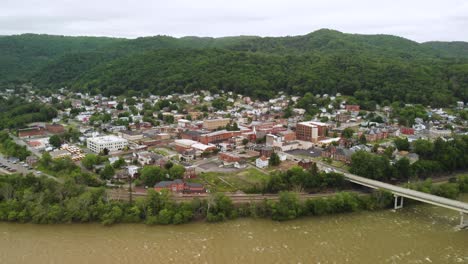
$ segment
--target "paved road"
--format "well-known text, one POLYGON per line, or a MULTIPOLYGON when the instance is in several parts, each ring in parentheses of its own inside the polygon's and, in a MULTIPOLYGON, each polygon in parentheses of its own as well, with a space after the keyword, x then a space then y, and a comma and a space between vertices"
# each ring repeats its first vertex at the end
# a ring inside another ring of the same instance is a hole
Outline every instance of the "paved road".
POLYGON ((10 135, 10 136, 14 141, 17 144, 21 146, 26 146, 27 149, 34 155, 40 158, 42 155, 39 150, 36 149, 31 147, 28 145, 22 140, 15 136, 11 134, 10 135))

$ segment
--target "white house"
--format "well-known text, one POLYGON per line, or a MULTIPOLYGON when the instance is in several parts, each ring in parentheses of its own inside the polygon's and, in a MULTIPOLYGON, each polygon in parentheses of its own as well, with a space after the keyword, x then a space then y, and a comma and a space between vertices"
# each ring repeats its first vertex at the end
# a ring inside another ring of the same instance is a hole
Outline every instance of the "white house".
POLYGON ((268 160, 270 159, 264 156, 262 156, 256 159, 256 166, 259 168, 264 168, 268 167, 268 160))

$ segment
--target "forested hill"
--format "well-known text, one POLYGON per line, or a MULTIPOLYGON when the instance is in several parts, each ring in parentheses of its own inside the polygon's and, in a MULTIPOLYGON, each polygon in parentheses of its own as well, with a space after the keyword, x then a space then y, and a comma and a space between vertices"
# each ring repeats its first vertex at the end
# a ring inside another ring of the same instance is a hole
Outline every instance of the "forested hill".
POLYGON ((452 103, 458 99, 468 101, 468 42, 437 42, 419 43, 396 36, 347 34, 332 30, 322 29, 306 35, 290 37, 263 37, 247 36, 216 38, 189 37, 177 38, 165 36, 145 37, 131 40, 125 39, 36 35, 29 34, 25 35, 0 37, 0 85, 10 86, 14 83, 32 82, 34 86, 45 89, 54 89, 65 86, 75 89, 108 94, 122 94, 132 90, 156 93, 184 92, 202 89, 235 91, 258 97, 271 97, 278 91, 285 91, 293 94, 341 92, 368 101, 399 100, 407 102, 440 105, 452 103))
POLYGON ((118 43, 127 40, 102 37, 72 37, 30 34, 22 34, 24 35, 4 36, 0 36, 0 83, 7 83, 13 81, 27 81, 31 74, 63 55, 67 54, 91 51, 103 48, 110 44, 118 43))
POLYGON ((430 48, 437 51, 440 56, 444 57, 463 58, 467 58, 468 52, 468 43, 466 42, 457 41, 451 42, 444 42, 435 41, 431 42, 426 42, 422 44, 422 45, 430 48))

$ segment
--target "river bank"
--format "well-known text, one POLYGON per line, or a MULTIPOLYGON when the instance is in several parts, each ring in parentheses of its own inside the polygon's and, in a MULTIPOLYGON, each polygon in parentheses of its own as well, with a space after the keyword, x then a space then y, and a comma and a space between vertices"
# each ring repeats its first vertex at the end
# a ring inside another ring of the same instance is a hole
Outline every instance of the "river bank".
MULTIPOLYGON (((0 222, 0 263, 66 263, 70 264, 81 263, 245 263, 433 263, 468 263, 468 247, 467 230, 455 232, 452 227, 458 223, 457 213, 430 205, 417 204, 409 206, 397 211, 385 210, 371 212, 365 211, 329 216, 309 217, 283 222, 279 222, 263 219, 242 218, 226 222, 209 224, 202 222, 189 223, 184 225, 150 226, 135 224, 123 224, 107 227, 97 224, 67 224, 43 225, 8 223, 0 222)), ((468 195, 464 194, 460 198, 464 201, 468 201, 468 195)))
MULTIPOLYGON (((232 199, 221 193, 212 194, 205 199, 196 198, 186 202, 176 202, 168 191, 158 192, 149 189, 147 196, 136 199, 133 203, 109 199, 105 189, 101 188, 90 189, 72 182, 60 183, 44 177, 40 178, 32 176, 11 176, 2 177, 0 185, 0 221, 47 224, 79 222, 99 222, 105 225, 110 225, 120 223, 143 223, 151 225, 158 224, 166 225, 187 223, 194 220, 204 219, 209 222, 215 222, 229 220, 239 217, 268 218, 279 221, 290 220, 306 216, 316 216, 363 211, 373 211, 392 207, 394 200, 392 193, 377 190, 368 195, 359 195, 355 193, 340 192, 328 197, 320 197, 301 200, 296 193, 288 192, 280 192, 276 200, 265 200, 258 202, 248 202, 241 204, 234 204, 232 199)), ((460 178, 458 183, 450 183, 434 186, 420 186, 424 190, 455 198, 461 192, 466 192, 468 188, 468 178, 460 178)))

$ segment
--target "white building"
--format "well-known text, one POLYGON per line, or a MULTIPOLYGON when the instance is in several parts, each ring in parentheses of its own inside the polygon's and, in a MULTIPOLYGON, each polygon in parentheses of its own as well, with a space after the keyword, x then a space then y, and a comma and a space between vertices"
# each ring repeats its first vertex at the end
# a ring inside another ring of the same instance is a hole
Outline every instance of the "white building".
POLYGON ((256 167, 260 168, 264 168, 268 167, 268 162, 269 158, 264 157, 266 156, 262 156, 256 159, 256 167))
POLYGON ((115 151, 122 150, 127 146, 128 146, 128 142, 126 139, 119 137, 111 135, 107 135, 109 136, 94 137, 90 138, 87 139, 87 148, 96 153, 100 153, 101 152, 105 149, 109 150, 111 152, 115 151))
POLYGON ((178 122, 178 127, 184 128, 189 126, 191 122, 190 120, 185 119, 181 118, 183 119, 179 119, 178 122))

